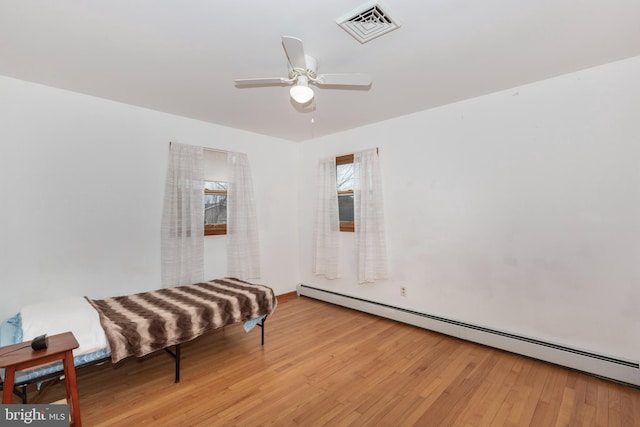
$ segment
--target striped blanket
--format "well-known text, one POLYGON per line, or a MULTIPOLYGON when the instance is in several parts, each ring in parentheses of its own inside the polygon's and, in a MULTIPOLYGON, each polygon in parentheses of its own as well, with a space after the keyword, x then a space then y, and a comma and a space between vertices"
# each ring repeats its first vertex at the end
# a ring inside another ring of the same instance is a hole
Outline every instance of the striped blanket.
POLYGON ((276 309, 277 301, 273 290, 266 286, 258 285, 231 278, 226 278, 196 284, 98 300, 86 298, 97 311, 111 349, 112 361, 115 363, 131 355, 142 356, 164 348, 191 340, 213 329, 271 314, 276 309))

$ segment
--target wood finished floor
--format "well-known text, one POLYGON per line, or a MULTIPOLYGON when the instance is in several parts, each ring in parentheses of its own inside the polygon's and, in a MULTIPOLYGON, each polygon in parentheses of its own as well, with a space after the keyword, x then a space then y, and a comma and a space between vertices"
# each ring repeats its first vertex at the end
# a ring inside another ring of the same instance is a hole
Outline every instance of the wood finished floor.
MULTIPOLYGON (((82 420, 86 426, 323 426, 640 426, 640 390, 559 367, 303 297, 294 297, 281 303, 267 322, 265 347, 261 347, 258 328, 247 334, 237 325, 213 332, 182 346, 182 382, 173 384, 173 361, 163 351, 142 359, 128 359, 116 365, 108 364, 78 370, 78 381, 82 420)), ((31 395, 31 403, 51 402, 65 397, 62 383, 54 383, 31 395)))

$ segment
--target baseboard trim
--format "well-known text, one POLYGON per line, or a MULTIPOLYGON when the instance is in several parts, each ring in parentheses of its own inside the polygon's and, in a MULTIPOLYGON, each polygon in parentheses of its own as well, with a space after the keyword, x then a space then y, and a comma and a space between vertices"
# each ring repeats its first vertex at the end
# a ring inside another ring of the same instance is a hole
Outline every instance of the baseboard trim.
POLYGON ((282 294, 276 296, 278 303, 283 303, 298 297, 298 295, 297 291, 294 291, 282 294))

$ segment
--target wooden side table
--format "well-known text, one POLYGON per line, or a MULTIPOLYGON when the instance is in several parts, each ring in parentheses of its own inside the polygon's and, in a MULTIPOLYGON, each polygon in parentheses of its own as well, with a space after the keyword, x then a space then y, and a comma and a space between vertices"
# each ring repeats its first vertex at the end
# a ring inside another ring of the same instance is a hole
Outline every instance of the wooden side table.
POLYGON ((28 342, 18 343, 0 348, 0 367, 5 369, 5 376, 3 388, 3 404, 12 404, 15 376, 15 372, 39 365, 62 360, 64 369, 66 393, 69 406, 71 426, 81 427, 81 421, 74 363, 72 350, 80 346, 71 331, 48 337, 48 348, 41 350, 33 350, 28 342))

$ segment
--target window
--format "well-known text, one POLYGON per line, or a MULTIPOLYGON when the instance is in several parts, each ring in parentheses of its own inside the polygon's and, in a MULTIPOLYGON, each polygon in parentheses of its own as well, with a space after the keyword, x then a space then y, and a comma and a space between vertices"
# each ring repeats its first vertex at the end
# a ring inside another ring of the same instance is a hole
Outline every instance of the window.
POLYGON ((227 164, 227 153, 205 149, 203 153, 204 155, 204 174, 205 178, 204 193, 204 235, 223 235, 227 234, 227 193, 228 189, 227 164))
POLYGON ((340 231, 349 232, 354 232, 354 221, 354 156, 351 154, 336 157, 336 179, 338 199, 338 203, 340 227, 340 231))
POLYGON ((226 182, 214 181, 205 181, 204 196, 204 235, 217 235, 226 234, 227 212, 227 191, 228 185, 226 182))

